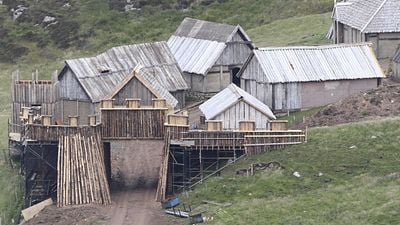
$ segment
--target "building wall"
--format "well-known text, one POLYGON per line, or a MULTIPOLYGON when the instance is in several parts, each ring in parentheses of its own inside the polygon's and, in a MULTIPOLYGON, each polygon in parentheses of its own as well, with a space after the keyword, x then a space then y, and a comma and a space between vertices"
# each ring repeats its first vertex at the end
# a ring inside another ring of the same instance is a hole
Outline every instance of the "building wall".
POLYGON ((115 101, 114 102, 115 105, 126 105, 126 103, 125 99, 130 98, 140 98, 141 100, 141 105, 144 106, 151 106, 152 104, 152 99, 157 97, 145 86, 135 77, 131 79, 129 83, 125 85, 125 87, 121 89, 119 93, 117 93, 114 97, 115 101))
POLYGON ((223 121, 223 128, 227 130, 239 130, 239 121, 251 120, 256 122, 256 129, 267 129, 268 117, 244 101, 240 101, 212 119, 215 120, 219 120, 223 121))
POLYGON ((376 78, 374 79, 344 80, 337 81, 313 82, 301 83, 301 90, 302 108, 308 108, 321 106, 336 102, 355 93, 372 89, 377 87, 378 81, 376 78))
POLYGON ((366 34, 366 41, 369 42, 373 43, 373 46, 372 46, 375 51, 378 58, 378 59, 393 58, 399 45, 400 45, 400 34, 399 32, 397 33, 390 33, 370 34, 366 34))
MULTIPOLYGON (((362 33, 358 30, 343 24, 339 24, 338 29, 337 35, 339 35, 339 43, 353 43, 368 42, 372 43, 372 47, 376 54, 378 59, 384 59, 393 57, 397 48, 400 44, 400 32, 390 33, 376 33, 366 34, 362 33)), ((334 41, 337 42, 337 40, 334 41)))
POLYGON ((186 96, 186 92, 182 90, 181 91, 171 92, 171 93, 178 101, 178 105, 175 107, 178 109, 180 109, 186 106, 185 98, 186 96))
POLYGON ((400 63, 393 62, 393 75, 394 79, 399 80, 400 80, 400 63))
POLYGON ((81 100, 89 100, 89 98, 84 90, 77 80, 75 76, 71 70, 67 67, 67 69, 60 75, 61 77, 57 85, 58 85, 59 93, 60 98, 64 99, 81 100))
POLYGON ((245 41, 246 41, 239 32, 235 32, 237 33, 232 37, 232 40, 226 43, 227 47, 226 47, 218 60, 217 59, 216 65, 233 66, 242 66, 246 61, 251 53, 251 49, 245 41))
POLYGON ((222 90, 226 87, 231 83, 231 75, 228 66, 214 66, 210 70, 206 76, 196 74, 192 74, 184 73, 184 76, 187 83, 191 88, 190 89, 191 92, 202 93, 216 93, 222 90))
POLYGON ((88 116, 98 114, 98 104, 87 101, 77 100, 73 100, 59 99, 56 104, 56 113, 55 118, 54 118, 58 125, 59 124, 69 124, 69 116, 79 116, 79 124, 82 125, 87 125, 88 123, 88 116))
POLYGON ((159 169, 161 164, 161 157, 163 153, 164 141, 162 140, 127 140, 123 141, 110 141, 111 174, 112 184, 128 188, 142 187, 140 188, 149 187, 154 187, 157 185, 159 173, 159 169))

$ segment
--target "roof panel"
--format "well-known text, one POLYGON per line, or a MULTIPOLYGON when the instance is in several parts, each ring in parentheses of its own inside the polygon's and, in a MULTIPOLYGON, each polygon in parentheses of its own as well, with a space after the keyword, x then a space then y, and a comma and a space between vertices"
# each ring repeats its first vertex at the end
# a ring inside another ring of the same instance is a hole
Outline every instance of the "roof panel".
POLYGON ((184 72, 199 74, 205 75, 209 69, 213 66, 220 56, 225 48, 227 44, 219 42, 204 40, 185 37, 171 36, 169 40, 168 39, 168 44, 180 67, 184 72))
POLYGON ((268 106, 263 103, 259 100, 234 84, 230 84, 229 86, 199 106, 199 108, 203 113, 207 119, 212 119, 232 106, 242 100, 249 104, 265 115, 271 119, 277 119, 273 113, 268 106))
POLYGON ((321 81, 333 80, 350 79, 381 78, 385 77, 372 50, 368 44, 353 44, 351 45, 337 45, 317 46, 307 47, 308 46, 299 47, 266 48, 254 50, 254 54, 260 64, 265 76, 265 80, 271 83, 298 82, 321 81))
POLYGON ((74 73, 93 102, 97 102, 109 94, 116 86, 120 82, 132 71, 135 66, 141 65, 146 72, 153 75, 168 91, 186 90, 188 88, 178 64, 168 46, 167 42, 156 42, 134 45, 129 45, 111 48, 111 49, 94 57, 67 60, 66 64, 74 73))

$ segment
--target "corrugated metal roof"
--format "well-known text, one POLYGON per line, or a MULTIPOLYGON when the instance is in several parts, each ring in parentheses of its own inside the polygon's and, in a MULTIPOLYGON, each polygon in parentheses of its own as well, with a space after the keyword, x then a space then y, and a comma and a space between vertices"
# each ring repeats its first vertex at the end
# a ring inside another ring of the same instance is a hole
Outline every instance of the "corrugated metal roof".
POLYGON ((234 84, 230 84, 229 86, 199 106, 199 108, 203 113, 208 120, 212 119, 232 106, 242 100, 249 104, 258 110, 271 119, 277 119, 273 113, 270 108, 259 100, 248 93, 234 84))
POLYGON ((354 44, 350 45, 336 45, 301 47, 265 48, 253 51, 256 58, 264 73, 262 77, 257 78, 258 82, 273 83, 299 82, 320 81, 350 79, 383 78, 384 74, 372 50, 368 44, 354 44))
POLYGON ((184 72, 199 74, 205 75, 208 71, 215 63, 218 59, 222 53, 226 46, 226 44, 220 42, 197 39, 186 37, 171 36, 169 40, 168 39, 168 44, 180 67, 184 72))
POLYGON ((213 41, 222 42, 227 42, 232 33, 234 32, 237 26, 200 20, 196 19, 189 18, 185 18, 180 25, 174 34, 175 36, 188 37, 213 41))
POLYGON ((348 25, 359 30, 364 33, 372 33, 395 32, 400 32, 400 0, 348 0, 350 1, 339 3, 337 5, 337 20, 344 24, 348 25))
POLYGON ((159 82, 155 77, 154 75, 147 73, 145 69, 139 65, 138 64, 133 70, 123 81, 118 84, 111 95, 106 98, 112 99, 115 95, 119 93, 121 89, 122 89, 135 77, 147 87, 153 94, 159 98, 165 99, 168 105, 170 105, 173 109, 178 104, 178 100, 162 85, 159 82))
POLYGON ((171 92, 179 90, 186 90, 188 88, 178 64, 170 50, 166 42, 156 42, 134 45, 130 45, 115 47, 105 52, 94 57, 67 60, 66 64, 74 73, 84 89, 93 102, 97 102, 112 92, 118 83, 120 83, 132 70, 136 65, 141 65, 146 72, 153 75, 158 82, 164 86, 167 90, 171 92))

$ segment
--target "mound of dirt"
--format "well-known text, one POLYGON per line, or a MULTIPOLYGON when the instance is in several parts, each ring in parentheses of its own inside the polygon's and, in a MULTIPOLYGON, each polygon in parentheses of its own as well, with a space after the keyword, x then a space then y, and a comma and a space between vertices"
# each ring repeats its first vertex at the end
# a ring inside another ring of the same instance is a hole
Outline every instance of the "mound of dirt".
POLYGON ((297 125, 296 128, 303 129, 306 127, 329 126, 365 120, 378 117, 399 116, 400 114, 400 85, 386 85, 369 91, 360 93, 349 97, 338 102, 327 106, 323 108, 318 112, 312 116, 305 119, 303 123, 297 125))

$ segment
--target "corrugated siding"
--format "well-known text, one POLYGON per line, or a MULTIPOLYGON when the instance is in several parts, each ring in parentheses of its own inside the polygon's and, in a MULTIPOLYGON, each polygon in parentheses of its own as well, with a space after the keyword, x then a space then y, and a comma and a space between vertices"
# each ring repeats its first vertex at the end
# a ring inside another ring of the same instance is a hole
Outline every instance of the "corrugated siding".
MULTIPOLYGON (((360 44, 358 45, 339 45, 312 47, 296 47, 274 48, 266 48, 254 51, 255 56, 252 60, 256 58, 263 71, 263 76, 259 73, 254 74, 244 71, 244 79, 253 79, 259 82, 277 83, 296 82, 323 81, 331 80, 352 79, 379 78, 384 78, 384 74, 373 53, 371 48, 366 44, 360 44)), ((244 70, 250 69, 256 72, 258 68, 250 68, 246 67, 244 70)), ((248 65, 255 66, 255 62, 248 65)))
POLYGON ((184 72, 205 75, 209 69, 213 66, 218 59, 225 48, 226 47, 225 43, 213 41, 197 39, 186 37, 171 36, 169 40, 168 39, 168 44, 180 67, 184 72))
POLYGON ((240 101, 235 104, 214 118, 216 120, 221 120, 223 123, 223 128, 229 130, 235 130, 239 129, 239 121, 251 120, 256 122, 256 129, 267 129, 267 123, 269 119, 265 114, 259 111, 244 101, 240 101))
POLYGON ((275 119, 274 115, 268 106, 264 104, 259 100, 243 90, 231 83, 229 86, 199 106, 200 109, 203 113, 207 119, 213 119, 220 114, 241 100, 245 101, 248 104, 259 111, 264 113, 267 117, 275 119))
MULTIPOLYGON (((141 65, 149 74, 153 74, 160 83, 169 91, 186 90, 188 87, 183 77, 179 66, 169 48, 166 42, 158 42, 135 45, 130 45, 113 48, 95 57, 70 60, 66 60, 66 66, 72 70, 85 90, 88 94, 92 101, 97 102, 113 91, 117 84, 123 80, 133 69, 136 65, 141 65)), ((65 74, 60 74, 60 78, 65 74)))

